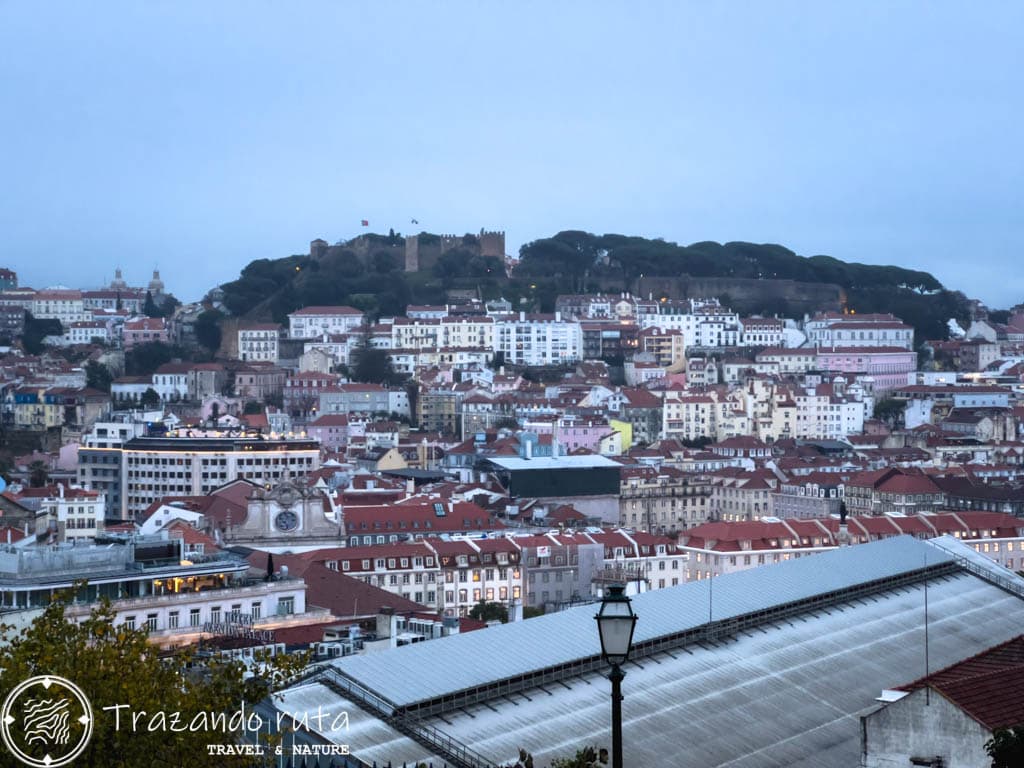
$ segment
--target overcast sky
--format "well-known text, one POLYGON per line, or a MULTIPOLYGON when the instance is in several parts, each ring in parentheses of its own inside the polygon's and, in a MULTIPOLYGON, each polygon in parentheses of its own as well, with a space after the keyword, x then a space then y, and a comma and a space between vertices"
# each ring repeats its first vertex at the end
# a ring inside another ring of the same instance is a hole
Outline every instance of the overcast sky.
POLYGON ((235 278, 248 261, 305 252, 315 236, 334 242, 360 233, 362 218, 376 231, 459 233, 504 228, 509 249, 567 228, 634 234, 686 243, 703 240, 777 242, 800 253, 919 268, 997 308, 1024 301, 1024 2, 861 2, 450 2, 37 2, 0 0, 0 233, 0 265, 16 269, 24 285, 100 286, 120 264, 129 283, 144 284, 156 265, 178 298, 194 301, 213 285, 235 278))

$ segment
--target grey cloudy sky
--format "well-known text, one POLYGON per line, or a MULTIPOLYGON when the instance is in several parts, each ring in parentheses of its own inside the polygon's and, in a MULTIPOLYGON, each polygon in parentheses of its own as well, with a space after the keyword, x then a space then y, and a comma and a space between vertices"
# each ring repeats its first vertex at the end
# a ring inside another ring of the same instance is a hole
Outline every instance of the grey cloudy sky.
POLYGON ((333 241, 358 234, 365 218, 374 230, 451 232, 505 229, 510 248, 565 228, 636 234, 687 243, 710 239, 782 243, 799 253, 920 268, 996 307, 1023 301, 1024 2, 420 2, 220 2, 40 3, 0 0, 0 143, 2 178, 0 264, 18 270, 23 284, 98 286, 120 264, 130 282, 143 283, 158 264, 170 289, 186 301, 235 276, 248 261, 305 251, 314 236, 333 241))

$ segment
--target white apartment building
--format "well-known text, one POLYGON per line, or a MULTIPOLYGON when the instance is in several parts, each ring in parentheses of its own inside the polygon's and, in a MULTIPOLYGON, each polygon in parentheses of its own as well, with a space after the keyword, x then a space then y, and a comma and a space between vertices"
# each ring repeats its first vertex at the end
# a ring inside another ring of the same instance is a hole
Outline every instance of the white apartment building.
POLYGON ((435 610, 439 609, 439 583, 441 579, 440 565, 436 553, 423 542, 348 547, 341 549, 325 549, 315 553, 314 559, 323 563, 329 569, 342 572, 368 584, 388 591, 435 610))
POLYGON ((887 314, 855 315, 841 315, 830 313, 817 316, 804 325, 809 345, 824 347, 897 347, 909 350, 913 349, 913 328, 905 324, 893 315, 887 314))
POLYGON ((104 492, 58 483, 38 488, 24 488, 14 494, 18 502, 40 515, 46 515, 45 519, 37 518, 37 533, 41 535, 47 531, 47 539, 42 543, 59 544, 64 542, 89 541, 104 529, 106 498, 104 492))
POLYGON ((250 362, 265 362, 276 363, 279 358, 279 342, 281 326, 277 324, 257 324, 240 327, 238 331, 238 358, 243 361, 250 362))
POLYGON ((520 313, 512 316, 505 315, 496 321, 494 329, 494 352, 503 354, 505 362, 521 365, 546 365, 577 362, 582 356, 582 332, 579 323, 563 320, 560 313, 549 315, 520 313))
POLYGON ((817 367, 817 350, 812 347, 795 349, 773 348, 764 350, 756 355, 756 362, 763 364, 774 364, 778 366, 778 373, 784 375, 804 373, 817 367))
POLYGON ((766 318, 754 317, 752 318, 742 318, 741 323, 742 331, 741 340, 742 346, 754 346, 773 347, 784 346, 785 335, 783 321, 775 318, 766 318))
POLYGON ((65 326, 64 340, 68 345, 89 344, 96 338, 100 339, 103 343, 111 343, 112 337, 109 323, 101 321, 78 321, 65 326))
POLYGON ((192 368, 192 364, 178 363, 168 363, 159 367, 152 376, 152 387, 158 394, 163 402, 177 401, 188 399, 189 395, 189 373, 192 368))
POLYGON ((795 432, 792 437, 804 439, 828 439, 839 440, 850 434, 858 434, 862 433, 865 414, 864 402, 835 395, 820 386, 817 388, 808 388, 794 397, 796 405, 795 432))
POLYGON ((395 350, 411 350, 437 349, 441 350, 464 349, 479 349, 492 350, 494 345, 494 320, 489 317, 444 317, 424 319, 396 318, 391 326, 392 343, 391 348, 395 350))
POLYGON ((640 328, 657 327, 666 330, 675 330, 683 334, 685 348, 735 346, 740 344, 743 328, 736 313, 722 307, 715 301, 689 300, 684 302, 667 301, 658 305, 656 313, 651 307, 638 308, 637 323, 640 328))
POLYGON ((58 494, 43 499, 40 509, 49 512, 50 520, 56 522, 58 531, 62 531, 62 538, 67 541, 92 540, 103 530, 106 510, 106 497, 102 492, 71 487, 67 488, 63 485, 57 485, 58 494))
POLYGON ((365 319, 364 312, 349 306, 308 306, 288 315, 289 323, 289 339, 308 339, 345 333, 363 324, 365 319))
POLYGON ((36 292, 33 298, 31 308, 32 315, 38 319, 57 319, 65 326, 78 322, 84 322, 92 320, 92 314, 84 306, 82 292, 78 290, 60 289, 49 289, 36 292))
POLYGON ((126 442, 121 450, 121 477, 122 485, 121 516, 125 519, 134 519, 151 504, 168 496, 203 496, 237 478, 244 478, 258 484, 278 483, 287 477, 303 477, 320 467, 319 443, 311 439, 263 439, 218 436, 194 436, 190 431, 180 430, 167 437, 138 437, 126 442))
POLYGON ((448 366, 458 369, 478 368, 485 366, 490 362, 493 352, 489 349, 456 349, 440 347, 441 348, 414 350, 388 350, 388 355, 396 372, 413 374, 419 369, 448 366))
POLYGON ((707 437, 717 440, 752 434, 754 423, 746 408, 745 396, 741 390, 735 390, 721 400, 716 393, 694 394, 683 391, 666 391, 662 411, 662 437, 692 440, 707 437))

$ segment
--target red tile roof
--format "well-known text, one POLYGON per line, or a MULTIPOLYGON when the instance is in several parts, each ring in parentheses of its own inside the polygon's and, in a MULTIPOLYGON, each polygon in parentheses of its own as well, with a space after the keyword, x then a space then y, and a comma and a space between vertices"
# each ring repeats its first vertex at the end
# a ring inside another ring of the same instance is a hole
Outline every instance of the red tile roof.
POLYGON ((1024 723, 1024 636, 1020 636, 900 688, 911 693, 928 685, 990 731, 1024 723))

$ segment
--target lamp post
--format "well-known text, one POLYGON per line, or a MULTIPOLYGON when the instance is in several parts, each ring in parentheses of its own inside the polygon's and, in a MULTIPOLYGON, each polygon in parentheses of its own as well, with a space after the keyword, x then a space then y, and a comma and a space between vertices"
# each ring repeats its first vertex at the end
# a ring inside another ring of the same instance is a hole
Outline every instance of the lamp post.
POLYGON ((602 657, 611 667, 609 678, 612 684, 612 768, 622 768, 622 764, 621 682, 625 675, 620 666, 629 658, 635 625, 638 617, 632 611, 630 598, 624 594, 625 585, 609 585, 604 596, 599 613, 595 616, 598 626, 602 652, 602 657))

